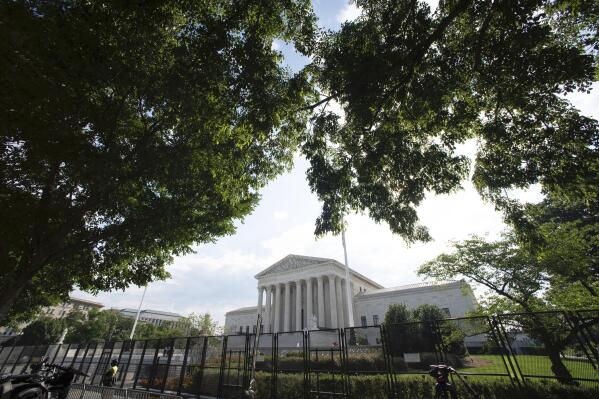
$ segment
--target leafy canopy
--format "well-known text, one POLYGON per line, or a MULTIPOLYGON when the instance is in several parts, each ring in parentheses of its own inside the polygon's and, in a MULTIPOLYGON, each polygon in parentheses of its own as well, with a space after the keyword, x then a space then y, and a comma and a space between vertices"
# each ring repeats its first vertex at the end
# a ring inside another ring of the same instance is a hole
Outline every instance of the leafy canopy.
POLYGON ((416 208, 428 192, 443 194, 456 190, 468 175, 470 161, 456 150, 458 145, 472 138, 478 143, 473 179, 481 193, 501 204, 504 189, 540 183, 547 191, 577 178, 597 177, 593 168, 599 158, 599 126, 596 120, 582 116, 562 96, 575 90, 587 90, 595 77, 598 50, 596 1, 495 0, 442 0, 434 14, 425 2, 410 0, 357 0, 363 12, 356 20, 343 24, 339 31, 325 33, 317 49, 313 66, 322 96, 320 105, 336 99, 345 113, 344 119, 325 108, 313 117, 313 132, 304 142, 303 151, 312 164, 307 174, 310 185, 324 203, 316 228, 316 233, 339 232, 343 215, 349 210, 366 211, 374 220, 387 222, 392 230, 410 241, 431 239, 426 228, 418 223, 416 208))
POLYGON ((259 199, 259 189, 289 166, 298 147, 310 162, 308 183, 324 204, 315 233, 340 232, 343 214, 351 210, 368 212, 375 221, 383 221, 408 241, 431 239, 427 229, 419 224, 416 209, 428 192, 448 193, 458 189, 470 170, 469 160, 455 149, 470 138, 479 142, 473 179, 480 192, 503 207, 510 205, 503 196, 503 189, 540 183, 547 194, 564 190, 570 193, 597 182, 598 122, 580 115, 562 96, 575 90, 587 90, 597 76, 598 35, 597 3, 591 0, 445 0, 434 13, 425 2, 414 0, 357 0, 364 13, 335 32, 322 32, 317 41, 315 18, 308 0, 261 1, 217 0, 136 3, 38 0, 0 3, 0 53, 0 122, 0 321, 27 316, 37 307, 64 299, 74 285, 88 291, 120 289, 168 277, 164 266, 176 255, 187 252, 192 244, 209 242, 234 231, 234 222, 250 213, 259 199), (281 66, 282 55, 271 47, 275 39, 290 41, 299 52, 312 58, 314 62, 295 74, 281 66), (334 99, 345 112, 344 119, 325 108, 334 99), (311 115, 312 129, 305 128, 311 115))
POLYGON ((29 317, 34 308, 64 299, 75 285, 89 292, 126 288, 169 276, 164 267, 174 255, 186 253, 193 243, 207 243, 234 231, 234 223, 250 213, 259 199, 259 189, 289 166, 306 123, 306 111, 297 112, 308 103, 312 90, 305 72, 292 73, 281 65, 281 54, 271 47, 275 39, 291 41, 300 52, 307 53, 314 46, 314 17, 308 0, 265 2, 213 0, 133 3, 129 2, 49 1, 6 1, 0 4, 0 53, 0 121, 0 322, 15 316, 29 317))

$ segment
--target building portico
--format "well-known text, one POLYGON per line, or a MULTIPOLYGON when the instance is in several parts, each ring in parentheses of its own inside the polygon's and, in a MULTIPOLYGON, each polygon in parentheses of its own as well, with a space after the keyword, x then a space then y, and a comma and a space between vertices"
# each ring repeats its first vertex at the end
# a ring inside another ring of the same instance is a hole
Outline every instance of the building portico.
POLYGON ((451 317, 460 317, 476 307, 476 301, 470 287, 463 281, 429 282, 390 288, 386 288, 355 271, 350 269, 348 282, 344 265, 333 259, 294 255, 289 255, 254 276, 257 280, 257 306, 232 310, 226 314, 225 328, 227 333, 241 333, 252 331, 255 327, 257 313, 262 315, 262 333, 272 333, 329 328, 340 328, 349 327, 349 309, 353 309, 353 318, 357 326, 376 325, 383 319, 387 308, 394 303, 402 303, 411 308, 424 304, 436 305, 451 317), (351 307, 349 307, 346 289, 349 283, 351 307))
MULTIPOLYGON (((271 332, 294 331, 305 329, 346 327, 347 313, 347 304, 345 291, 346 283, 344 266, 336 261, 329 259, 290 255, 255 276, 258 281, 258 301, 257 310, 263 314, 263 332, 271 332)), ((359 287, 359 292, 383 287, 378 284, 353 271, 350 286, 352 297, 358 292, 355 286, 359 287)))

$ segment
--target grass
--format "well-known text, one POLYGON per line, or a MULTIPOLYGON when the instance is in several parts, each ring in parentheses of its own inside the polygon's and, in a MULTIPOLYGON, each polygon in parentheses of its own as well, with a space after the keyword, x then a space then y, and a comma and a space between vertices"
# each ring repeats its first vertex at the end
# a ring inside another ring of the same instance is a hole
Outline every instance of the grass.
MULTIPOLYGON (((500 355, 472 355, 465 358, 473 363, 470 365, 457 370, 472 373, 488 373, 507 374, 506 368, 500 355)), ((551 369, 551 362, 546 356, 536 355, 516 355, 515 358, 523 375, 546 377, 552 378, 554 374, 551 369)), ((599 379, 599 372, 593 369, 592 365, 587 361, 582 361, 563 359, 563 363, 570 372, 574 378, 587 379, 599 379)))

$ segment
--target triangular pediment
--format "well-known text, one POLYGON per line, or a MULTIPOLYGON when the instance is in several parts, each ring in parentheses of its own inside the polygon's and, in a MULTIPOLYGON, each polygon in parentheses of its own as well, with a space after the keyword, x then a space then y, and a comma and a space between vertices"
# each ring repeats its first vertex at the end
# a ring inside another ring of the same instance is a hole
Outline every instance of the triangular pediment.
POLYGON ((314 257, 307 256, 293 255, 291 254, 280 260, 261 272, 254 277, 259 278, 271 274, 275 274, 292 270, 295 270, 310 266, 332 262, 335 261, 331 259, 314 257))

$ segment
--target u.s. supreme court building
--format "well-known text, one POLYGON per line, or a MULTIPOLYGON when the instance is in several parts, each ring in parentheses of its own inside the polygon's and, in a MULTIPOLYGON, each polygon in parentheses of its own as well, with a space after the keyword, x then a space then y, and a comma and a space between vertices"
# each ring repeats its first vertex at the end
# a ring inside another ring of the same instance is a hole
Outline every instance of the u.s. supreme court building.
MULTIPOLYGON (((307 329, 336 328, 349 327, 348 313, 350 308, 347 302, 345 265, 333 259, 294 255, 289 255, 256 275, 258 292, 257 306, 240 308, 226 313, 225 332, 229 334, 251 332, 255 329, 257 313, 261 313, 263 317, 262 329, 263 333, 294 331, 307 329)), ((426 282, 390 288, 386 288, 363 275, 350 269, 350 289, 355 326, 377 325, 383 321, 385 313, 391 304, 402 303, 411 308, 424 304, 436 305, 444 311, 448 317, 462 317, 468 311, 475 309, 476 300, 470 286, 463 281, 426 282)))

